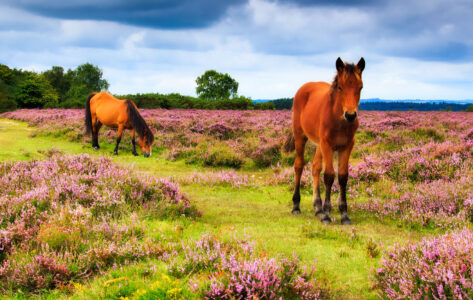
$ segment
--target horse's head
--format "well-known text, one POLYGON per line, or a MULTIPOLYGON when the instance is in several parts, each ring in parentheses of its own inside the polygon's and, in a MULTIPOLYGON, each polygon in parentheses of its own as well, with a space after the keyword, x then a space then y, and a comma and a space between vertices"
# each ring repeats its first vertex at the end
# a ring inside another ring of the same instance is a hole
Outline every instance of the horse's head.
POLYGON ((146 131, 144 134, 138 137, 137 142, 139 146, 144 157, 150 157, 152 153, 152 146, 154 142, 154 137, 151 131, 146 131))
POLYGON ((336 80, 336 85, 335 87, 340 99, 343 110, 343 118, 349 122, 354 122, 357 116, 357 112, 360 99, 360 94, 363 87, 362 76, 362 72, 365 67, 365 62, 364 57, 360 59, 357 65, 344 63, 339 57, 336 62, 337 75, 336 80))

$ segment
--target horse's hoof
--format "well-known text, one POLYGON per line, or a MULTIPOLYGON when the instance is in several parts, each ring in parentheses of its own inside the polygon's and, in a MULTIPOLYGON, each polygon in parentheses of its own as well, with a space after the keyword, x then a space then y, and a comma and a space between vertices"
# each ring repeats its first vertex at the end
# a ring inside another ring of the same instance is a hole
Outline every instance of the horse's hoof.
POLYGON ((112 154, 117 156, 118 154, 118 152, 114 151, 116 152, 112 152, 114 153, 112 154))
POLYGON ((321 220, 324 219, 325 215, 323 212, 324 211, 317 211, 315 214, 315 216, 321 220))
POLYGON ((298 208, 293 208, 292 213, 292 214, 297 215, 301 214, 301 210, 298 208))
POLYGON ((345 218, 344 216, 341 220, 341 224, 344 225, 350 225, 352 224, 351 221, 347 215, 345 218))
POLYGON ((321 220, 322 224, 327 225, 331 224, 331 218, 329 216, 325 215, 323 219, 321 220))
POLYGON ((94 150, 96 151, 100 149, 100 147, 96 146, 94 146, 93 149, 94 150))
POLYGON ((131 153, 135 156, 138 156, 138 153, 137 152, 133 152, 131 153))

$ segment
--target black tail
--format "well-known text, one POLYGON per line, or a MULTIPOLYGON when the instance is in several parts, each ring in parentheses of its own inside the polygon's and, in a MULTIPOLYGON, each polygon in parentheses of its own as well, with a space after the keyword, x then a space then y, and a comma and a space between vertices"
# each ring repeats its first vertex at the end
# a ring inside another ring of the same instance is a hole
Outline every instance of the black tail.
POLYGON ((85 110, 85 120, 86 134, 90 134, 92 131, 92 118, 90 108, 90 101, 92 97, 96 95, 96 93, 91 93, 88 97, 86 101, 85 110))
POLYGON ((132 100, 127 99, 126 102, 128 106, 127 105, 127 109, 128 117, 129 121, 132 125, 139 137, 145 137, 147 142, 152 144, 154 140, 154 136, 145 121, 140 114, 136 106, 132 100))
POLYGON ((291 130, 288 135, 286 140, 284 144, 284 151, 287 153, 293 152, 295 149, 295 139, 292 130, 291 130))

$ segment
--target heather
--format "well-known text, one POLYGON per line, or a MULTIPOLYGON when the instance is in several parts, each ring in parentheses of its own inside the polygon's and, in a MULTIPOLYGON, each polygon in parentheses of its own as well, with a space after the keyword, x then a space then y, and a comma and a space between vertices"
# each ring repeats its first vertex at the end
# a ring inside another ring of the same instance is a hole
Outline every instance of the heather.
POLYGON ((184 217, 198 216, 198 212, 185 195, 181 193, 177 184, 163 179, 136 174, 131 170, 120 167, 106 158, 94 158, 87 154, 71 156, 62 154, 53 149, 45 154, 45 160, 35 160, 24 162, 6 162, 0 164, 0 229, 0 260, 0 289, 4 291, 18 289, 27 292, 35 292, 69 285, 72 281, 80 280, 105 271, 112 266, 122 265, 145 259, 162 257, 167 250, 167 245, 144 235, 145 229, 140 216, 144 212, 157 218, 184 217))
MULTIPOLYGON (((282 298, 304 298, 303 291, 310 290, 312 295, 337 299, 356 298, 373 298, 378 294, 386 298, 412 298, 416 297, 390 295, 378 282, 372 270, 383 268, 390 252, 418 247, 425 241, 450 239, 443 233, 453 231, 458 238, 469 236, 468 228, 473 220, 473 115, 466 113, 438 112, 360 112, 360 127, 351 160, 348 202, 353 228, 341 227, 337 205, 338 185, 336 180, 332 197, 334 223, 330 226, 322 226, 313 214, 312 200, 311 155, 315 147, 309 146, 302 180, 301 201, 302 215, 291 215, 294 154, 281 151, 290 122, 290 111, 214 111, 192 110, 144 110, 143 114, 152 127, 157 139, 152 158, 132 157, 130 141, 123 141, 121 155, 109 158, 119 164, 131 165, 140 178, 157 176, 185 191, 202 213, 198 218, 191 212, 182 217, 180 208, 170 205, 155 207, 108 206, 92 210, 98 216, 87 222, 93 207, 86 207, 87 213, 71 221, 68 211, 76 209, 71 204, 56 214, 37 232, 38 240, 47 241, 48 249, 37 248, 43 255, 36 260, 24 260, 37 252, 16 252, 15 264, 9 269, 21 269, 26 265, 37 274, 56 272, 59 282, 74 282, 66 286, 78 298, 128 298, 147 299, 155 297, 196 298, 243 297, 248 294, 261 298, 272 297, 268 285, 282 298), (63 267, 79 263, 63 253, 62 247, 81 253, 90 246, 79 241, 92 231, 99 237, 93 257, 98 257, 90 272, 78 277, 63 267), (223 236, 229 231, 240 233, 234 239, 223 236), (291 288, 279 290, 275 284, 281 284, 291 288), (115 245, 110 247, 107 239, 112 239, 115 245), (251 278, 251 282, 241 283, 246 278, 251 278)), ((22 128, 9 140, 1 140, 8 127, 0 127, 0 144, 16 143, 17 137, 21 144, 4 148, 0 153, 15 153, 12 159, 35 159, 37 145, 55 145, 74 153, 89 152, 91 158, 110 155, 115 139, 114 130, 103 129, 102 150, 93 153, 88 138, 83 136, 82 110, 19 110, 1 116, 25 121, 35 128, 27 129, 25 124, 3 119, 0 123, 22 128)), ((412 284, 425 286, 432 282, 427 275, 440 273, 449 264, 438 263, 420 277, 414 277, 412 284)), ((455 247, 463 244, 456 241, 449 244, 452 250, 451 262, 464 258, 455 247)), ((397 278, 394 271, 386 273, 385 282, 397 278)), ((63 294, 63 284, 52 285, 63 294)))
MULTIPOLYGON (((354 201, 354 208, 380 219, 401 220, 403 224, 427 227, 449 227, 463 224, 471 219, 471 210, 467 204, 468 195, 472 193, 472 186, 467 184, 473 174, 473 118, 470 113, 434 112, 365 112, 360 112, 360 127, 350 169, 349 193, 354 201)), ((180 179, 183 184, 228 185, 234 187, 246 186, 279 185, 292 186, 294 179, 292 164, 294 159, 294 153, 283 153, 282 147, 290 126, 290 111, 224 111, 144 109, 142 114, 156 135, 155 153, 160 152, 160 156, 170 161, 183 161, 187 164, 221 168, 216 171, 197 171, 180 179), (251 170, 265 170, 260 176, 237 172, 238 169, 251 170), (237 171, 221 169, 230 168, 237 171)), ((83 136, 83 112, 79 110, 51 110, 20 110, 3 114, 4 117, 25 121, 37 128, 34 135, 64 136, 73 141, 89 142, 89 138, 83 136)), ((309 146, 306 157, 307 162, 302 179, 302 186, 310 189, 312 185, 310 160, 315 147, 309 146)), ((114 143, 115 131, 106 128, 101 135, 102 142, 114 143)), ((130 145, 129 141, 120 144, 125 151, 129 151, 130 145)))
POLYGON ((469 229, 459 231, 424 240, 419 243, 409 243, 405 245, 400 245, 389 251, 382 261, 381 266, 376 271, 374 280, 376 287, 380 289, 383 298, 396 299, 471 299, 473 295, 473 234, 469 229))
POLYGON ((233 238, 227 241, 218 240, 213 234, 205 234, 200 239, 182 245, 182 255, 174 259, 168 268, 171 274, 178 277, 191 276, 190 283, 193 290, 207 299, 278 299, 282 298, 291 299, 320 299, 322 291, 313 277, 313 271, 301 266, 297 257, 277 259, 258 256, 253 249, 254 245, 246 240, 233 238), (202 271, 208 276, 203 277, 202 271))

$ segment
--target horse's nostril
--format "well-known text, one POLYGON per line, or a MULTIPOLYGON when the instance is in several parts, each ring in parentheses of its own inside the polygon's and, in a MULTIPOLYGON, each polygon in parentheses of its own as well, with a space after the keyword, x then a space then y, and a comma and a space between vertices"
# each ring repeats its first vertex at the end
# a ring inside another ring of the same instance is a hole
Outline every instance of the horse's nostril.
POLYGON ((351 114, 347 112, 345 112, 345 117, 347 121, 352 122, 356 119, 357 115, 357 113, 355 112, 352 114, 351 114))

